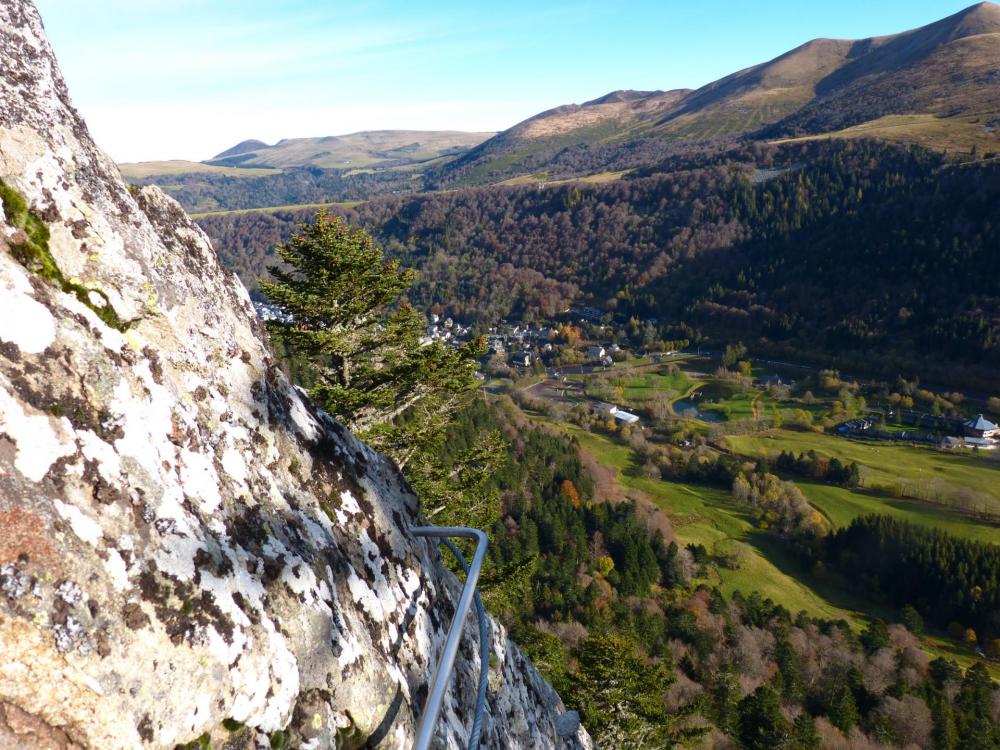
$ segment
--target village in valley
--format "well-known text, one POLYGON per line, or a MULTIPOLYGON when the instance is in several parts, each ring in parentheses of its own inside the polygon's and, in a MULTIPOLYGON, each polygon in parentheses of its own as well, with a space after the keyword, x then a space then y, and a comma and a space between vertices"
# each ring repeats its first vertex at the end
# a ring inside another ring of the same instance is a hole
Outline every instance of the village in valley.
MULTIPOLYGON (((847 599, 829 598, 823 572, 803 568, 767 541, 769 527, 780 522, 764 507, 744 507, 730 478, 737 468, 773 477, 783 491, 812 507, 817 534, 844 526, 864 514, 879 513, 977 541, 995 540, 1000 533, 1000 398, 925 388, 916 379, 887 382, 851 376, 805 364, 756 359, 738 342, 707 351, 684 341, 661 341, 647 335, 657 321, 588 320, 575 311, 550 324, 503 323, 483 331, 490 350, 481 362, 482 387, 488 398, 501 399, 531 420, 575 438, 585 459, 624 497, 665 510, 678 539, 713 561, 713 582, 727 591, 756 589, 792 610, 853 620, 864 607, 847 599)), ((975 653, 942 634, 938 647, 962 659, 975 653)))

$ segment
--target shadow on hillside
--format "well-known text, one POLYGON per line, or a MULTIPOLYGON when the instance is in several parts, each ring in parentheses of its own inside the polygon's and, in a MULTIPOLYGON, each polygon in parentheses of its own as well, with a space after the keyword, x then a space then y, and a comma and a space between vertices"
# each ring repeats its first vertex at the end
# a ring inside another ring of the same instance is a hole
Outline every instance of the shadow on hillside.
POLYGON ((896 612, 875 601, 861 596, 838 574, 827 571, 820 573, 813 570, 790 549, 785 542, 763 531, 754 531, 744 536, 741 541, 753 548, 780 571, 808 588, 825 602, 832 606, 863 617, 873 615, 892 623, 896 618, 896 612))

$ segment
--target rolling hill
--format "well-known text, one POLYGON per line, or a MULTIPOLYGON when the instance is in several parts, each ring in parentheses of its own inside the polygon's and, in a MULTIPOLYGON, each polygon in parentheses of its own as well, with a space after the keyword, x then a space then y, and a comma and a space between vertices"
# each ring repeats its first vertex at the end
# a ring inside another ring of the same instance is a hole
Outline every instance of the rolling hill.
POLYGON ((932 147, 946 147, 949 121, 968 126, 970 114, 983 117, 979 128, 989 141, 995 140, 996 113, 1000 112, 1000 5, 985 2, 921 28, 894 35, 856 40, 816 39, 763 64, 742 70, 695 90, 660 92, 615 92, 586 104, 557 107, 524 121, 490 139, 442 169, 440 181, 479 184, 536 172, 541 180, 575 171, 597 171, 639 165, 654 152, 667 153, 684 145, 729 140, 746 136, 771 137, 813 135, 853 127, 894 115, 911 115, 945 121, 945 128, 921 128, 914 139, 932 147), (634 153, 631 164, 620 155, 629 149, 634 153))
POLYGON ((256 177, 272 174, 278 174, 280 170, 269 168, 254 168, 244 169, 184 160, 166 160, 162 161, 150 161, 131 163, 122 163, 118 165, 120 170, 125 178, 132 181, 137 181, 153 177, 168 177, 172 175, 201 175, 235 177, 256 177))
POLYGON ((123 173, 133 181, 158 182, 191 210, 205 212, 301 203, 363 200, 377 195, 495 184, 522 184, 584 178, 615 181, 636 168, 650 169, 674 156, 743 140, 776 141, 830 137, 841 139, 872 138, 919 145, 954 154, 1000 154, 1000 5, 986 2, 912 31, 857 40, 815 39, 777 57, 693 90, 647 91, 618 90, 588 102, 554 107, 496 134, 443 131, 370 131, 330 137, 284 139, 271 146, 257 140, 243 141, 203 163, 163 162, 123 165, 123 173))
POLYGON ((249 209, 290 204, 316 204, 359 200, 382 194, 420 191, 423 187, 423 171, 430 166, 442 164, 490 137, 493 133, 470 133, 455 131, 369 131, 331 137, 284 139, 271 146, 259 140, 245 140, 204 162, 177 160, 119 164, 123 177, 135 184, 157 184, 193 213, 249 209))
POLYGON ((493 133, 471 133, 452 131, 381 130, 360 132, 338 136, 284 139, 271 146, 255 140, 244 141, 206 161, 210 165, 266 168, 317 167, 328 169, 352 169, 382 166, 398 166, 422 162, 462 153, 490 138, 493 133))

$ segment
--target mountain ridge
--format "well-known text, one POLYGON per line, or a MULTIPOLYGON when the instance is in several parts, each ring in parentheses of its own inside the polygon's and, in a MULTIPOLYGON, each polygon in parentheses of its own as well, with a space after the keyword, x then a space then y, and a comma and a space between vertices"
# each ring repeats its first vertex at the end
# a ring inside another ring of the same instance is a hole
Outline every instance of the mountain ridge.
POLYGON ((832 131, 893 114, 931 114, 949 116, 985 110, 1000 111, 1000 42, 991 35, 1000 34, 1000 5, 983 2, 924 26, 894 34, 857 39, 815 38, 770 60, 733 73, 694 90, 681 89, 670 92, 611 92, 588 102, 551 108, 502 131, 446 167, 442 178, 475 182, 543 169, 561 149, 590 147, 640 138, 655 138, 667 144, 708 142, 757 134, 774 137, 832 131))
POLYGON ((243 141, 211 158, 220 159, 230 156, 233 156, 257 150, 261 148, 267 148, 268 146, 265 142, 255 139, 249 139, 243 141))
MULTIPOLYGON (((454 186, 499 184, 513 180, 541 182, 588 177, 615 179, 635 168, 650 168, 677 153, 749 140, 772 141, 815 137, 876 138, 919 145, 946 152, 1000 152, 1000 5, 985 1, 923 26, 893 34, 856 39, 815 38, 762 63, 739 70, 698 88, 646 91, 619 89, 586 101, 549 108, 496 133, 385 130, 312 138, 286 138, 272 145, 245 140, 184 174, 182 163, 166 163, 162 180, 179 196, 206 196, 186 205, 198 211, 365 199, 377 194, 448 189, 454 186), (341 171, 343 181, 311 187, 309 176, 283 174, 261 175, 261 169, 284 170, 315 167, 341 171), (265 177, 235 192, 230 177, 265 177), (374 178, 360 187, 348 182, 358 175, 374 178), (240 200, 230 202, 226 195, 237 192, 240 200)), ((136 182, 158 181, 155 163, 122 166, 128 177, 136 182)))
POLYGON ((386 129, 353 132, 341 135, 310 137, 284 138, 272 145, 256 140, 244 141, 204 161, 206 165, 269 168, 280 168, 309 166, 346 169, 408 164, 431 160, 463 152, 479 144, 495 134, 447 130, 439 131, 427 130, 386 129))

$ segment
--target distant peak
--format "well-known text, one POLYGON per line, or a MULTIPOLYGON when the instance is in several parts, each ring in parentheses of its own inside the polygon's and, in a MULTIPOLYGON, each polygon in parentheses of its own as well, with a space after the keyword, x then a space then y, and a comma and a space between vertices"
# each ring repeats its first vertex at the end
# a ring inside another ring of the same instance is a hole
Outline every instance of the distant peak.
POLYGON ((263 148, 268 148, 268 144, 256 139, 249 139, 241 142, 231 148, 216 155, 212 160, 234 156, 250 152, 256 151, 263 148))
POLYGON ((975 15, 986 13, 991 15, 1000 13, 1000 4, 983 0, 985 1, 970 6, 956 15, 962 16, 975 15))
POLYGON ((940 23, 950 24, 954 26, 956 37, 971 36, 988 33, 1000 32, 1000 5, 992 2, 982 2, 965 9, 945 19, 940 23))
POLYGON ((663 93, 660 91, 617 90, 596 99, 584 102, 582 106, 588 106, 612 103, 616 103, 639 100, 656 94, 663 93))

